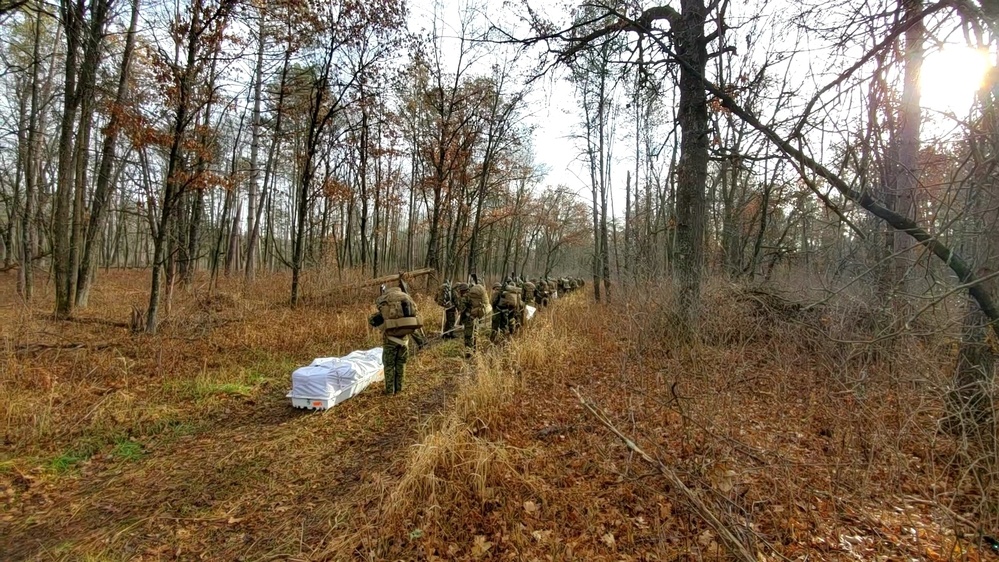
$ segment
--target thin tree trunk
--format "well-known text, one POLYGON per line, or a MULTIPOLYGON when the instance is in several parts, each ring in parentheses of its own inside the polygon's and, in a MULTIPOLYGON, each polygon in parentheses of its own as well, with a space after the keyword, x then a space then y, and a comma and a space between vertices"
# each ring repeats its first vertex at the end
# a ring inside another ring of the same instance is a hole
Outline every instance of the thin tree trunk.
POLYGON ((74 4, 72 0, 61 0, 60 13, 65 31, 66 41, 63 106, 60 125, 55 204, 52 228, 53 246, 53 260, 56 295, 56 317, 67 318, 72 314, 71 275, 76 272, 71 271, 70 223, 73 195, 74 126, 80 98, 77 88, 79 43, 81 38, 85 5, 82 1, 74 4))
MULTIPOLYGON (((265 20, 263 12, 259 9, 258 16, 260 18, 257 32, 258 46, 254 75, 253 92, 253 105, 251 121, 251 148, 250 152, 247 215, 248 223, 246 264, 244 272, 246 281, 252 281, 255 275, 255 257, 257 234, 257 230, 259 226, 258 198, 260 173, 259 168, 259 151, 261 135, 261 108, 263 73, 263 66, 265 46, 265 20)), ((283 82, 284 74, 283 70, 282 75, 282 82, 279 86, 282 91, 279 98, 283 95, 283 82)), ((232 244, 228 253, 232 253, 232 244)), ((231 273, 227 267, 227 274, 231 273)), ((227 256, 227 265, 229 261, 227 256)))
POLYGON ((187 36, 186 59, 178 85, 178 99, 171 130, 171 145, 168 157, 165 186, 159 218, 156 224, 153 248, 152 273, 150 296, 146 318, 146 331, 151 334, 155 334, 158 326, 158 315, 160 300, 160 279, 166 266, 168 301, 170 295, 173 279, 173 257, 171 232, 175 208, 180 201, 182 194, 183 184, 180 172, 182 167, 183 147, 188 124, 196 61, 199 55, 200 33, 204 31, 201 27, 201 0, 196 0, 192 10, 192 19, 187 36))
MULTIPOLYGON (((4 236, 5 247, 4 262, 5 268, 9 268, 12 264, 15 251, 20 255, 24 255, 14 240, 17 234, 16 225, 22 213, 21 192, 27 167, 28 143, 28 124, 30 119, 28 113, 29 105, 31 96, 30 92, 34 87, 35 78, 33 74, 31 81, 28 84, 28 91, 19 91, 18 96, 17 149, 13 192, 11 205, 8 209, 8 220, 6 232, 4 236)), ((20 292, 20 280, 18 289, 20 292)))
POLYGON ((30 301, 33 294, 34 241, 32 229, 35 211, 35 199, 38 189, 37 182, 36 167, 40 152, 39 147, 38 117, 40 113, 40 106, 38 77, 40 61, 41 21, 43 10, 36 10, 32 60, 31 99, 25 160, 25 192, 23 212, 21 218, 21 251, 22 255, 18 288, 21 295, 26 301, 30 301))
MULTIPOLYGON (((903 87, 897 137, 897 159, 894 177, 894 190, 895 212, 914 221, 916 217, 915 195, 919 179, 919 159, 921 118, 919 77, 923 63, 925 27, 918 15, 922 12, 922 0, 900 0, 904 10, 904 20, 916 20, 905 32, 905 41, 903 87)), ((895 257, 893 263, 895 270, 894 277, 899 292, 906 293, 905 278, 913 256, 911 252, 904 251, 908 244, 906 234, 894 230, 892 247, 895 257)))
POLYGON ((302 161, 302 169, 299 177, 298 198, 296 202, 297 222, 293 239, 292 280, 290 303, 293 307, 299 304, 300 294, 301 272, 304 264, 306 224, 311 208, 311 193, 316 157, 323 130, 335 111, 335 105, 324 111, 324 96, 327 86, 326 82, 331 71, 333 52, 332 48, 326 52, 326 59, 321 72, 314 84, 310 104, 310 119, 307 125, 305 151, 302 161))
POLYGON ((360 191, 360 213, 358 222, 360 234, 359 242, 360 246, 360 263, 362 270, 367 266, 367 260, 368 238, 367 234, 368 218, 368 190, 367 175, 369 148, 369 111, 362 89, 361 94, 361 115, 359 153, 359 165, 358 176, 360 191))
POLYGON ((104 129, 104 142, 100 159, 95 190, 85 237, 77 284, 76 305, 84 309, 88 304, 91 281, 91 270, 94 265, 93 249, 107 209, 107 202, 111 192, 111 172, 115 157, 115 147, 121 126, 121 114, 128 86, 132 54, 134 50, 135 34, 140 8, 140 0, 132 0, 132 11, 130 23, 126 38, 117 88, 108 123, 104 129))
MULTIPOLYGON (((273 138, 269 149, 265 166, 261 196, 261 200, 258 204, 255 215, 247 218, 253 223, 249 229, 246 256, 245 281, 250 282, 254 279, 257 256, 256 248, 258 243, 262 212, 265 206, 267 210, 268 232, 268 253, 272 252, 273 242, 272 232, 273 224, 271 185, 273 181, 273 172, 276 156, 279 151, 281 139, 286 86, 291 50, 286 48, 279 86, 279 92, 275 110, 276 114, 273 138)), ((270 263, 269 259, 265 259, 266 263, 270 263)))

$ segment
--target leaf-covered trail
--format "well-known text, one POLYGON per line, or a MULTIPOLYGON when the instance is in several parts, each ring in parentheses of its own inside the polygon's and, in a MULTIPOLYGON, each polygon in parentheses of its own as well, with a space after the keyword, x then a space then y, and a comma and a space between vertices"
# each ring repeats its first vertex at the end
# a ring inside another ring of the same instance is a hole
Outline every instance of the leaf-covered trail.
POLYGON ((374 384, 365 393, 322 414, 291 409, 283 395, 286 390, 276 381, 254 400, 232 398, 219 405, 225 413, 191 434, 160 436, 143 444, 147 453, 135 462, 106 464, 97 459, 72 476, 44 481, 34 495, 24 495, 20 520, 0 535, 0 550, 17 559, 43 559, 76 551, 94 553, 107 552, 113 558, 170 555, 204 556, 208 559, 226 559, 235 555, 258 559, 273 554, 306 554, 321 546, 344 512, 351 509, 352 490, 364 481, 389 472, 416 439, 425 420, 442 407, 462 365, 458 360, 439 355, 411 361, 409 389, 404 395, 386 398, 374 384))
MULTIPOLYGON (((292 409, 286 398, 292 368, 315 357, 375 346, 379 338, 364 325, 369 302, 298 312, 262 301, 251 305, 200 303, 175 311, 176 326, 157 338, 133 337, 119 327, 97 322, 56 323, 41 313, 19 320, 17 305, 0 307, 0 314, 35 340, 44 333, 56 344, 67 341, 108 342, 100 347, 7 356, 3 373, 9 422, 49 401, 48 441, 9 449, 0 456, 0 551, 2 560, 154 560, 167 559, 258 560, 277 555, 309 557, 322 548, 356 506, 353 490, 402 471, 408 447, 417 441, 429 418, 442 409, 467 369, 458 341, 448 341, 412 356, 407 371, 407 388, 401 396, 384 397, 379 383, 325 413, 292 409), (37 373, 54 373, 47 387, 37 388, 37 373)), ((109 282, 96 296, 91 315, 99 320, 130 292, 109 282)), ((12 426, 5 431, 8 443, 25 443, 31 429, 12 426)), ((20 334, 4 330, 3 337, 10 342, 20 334)))
MULTIPOLYGON (((375 387, 323 414, 292 410, 285 399, 292 356, 296 361, 371 345, 373 336, 362 325, 368 305, 355 303, 314 319, 277 306, 258 307, 259 316, 226 323, 190 344, 177 337, 155 339, 160 350, 148 350, 149 340, 119 337, 111 349, 7 358, 10 371, 67 373, 52 385, 54 400, 78 388, 78 400, 60 402, 61 429, 34 457, 0 457, 0 553, 13 560, 270 560, 418 559, 423 560, 657 560, 730 559, 713 532, 651 466, 644 464, 582 408, 570 388, 576 388, 644 449, 667 464, 762 559, 882 560, 925 559, 984 560, 987 556, 951 509, 961 509, 947 440, 935 433, 941 402, 924 399, 923 380, 871 374, 862 386, 845 386, 828 374, 827 353, 802 337, 799 324, 789 324, 787 335, 732 305, 727 293, 711 309, 731 314, 704 328, 704 342, 692 346, 668 345, 668 333, 626 307, 592 306, 580 294, 544 312, 538 325, 507 346, 470 363, 463 360, 459 341, 433 347, 410 361, 406 394, 388 399, 375 387), (127 441, 105 441, 91 456, 59 472, 45 459, 100 431, 102 415, 130 433, 127 441), (114 373, 114 351, 131 361, 130 373, 114 373), (164 422, 141 421, 167 404, 173 406, 164 422)), ((105 326, 44 324, 41 330, 71 329, 98 342, 117 336, 105 326)), ((946 357, 929 347, 925 352, 945 363, 946 357)))
POLYGON ((465 436, 449 447, 443 439, 429 438, 413 453, 411 467, 430 467, 410 490, 420 494, 400 513, 372 508, 367 520, 388 519, 392 524, 368 530, 359 541, 363 548, 332 550, 329 559, 523 560, 636 561, 734 559, 709 525, 654 467, 641 460, 582 407, 572 387, 589 399, 623 432, 667 466, 759 560, 989 560, 988 544, 961 520, 947 439, 935 434, 940 401, 920 401, 920 381, 878 375, 847 391, 829 376, 797 329, 795 346, 754 326, 728 322, 705 328, 705 342, 687 346, 662 344, 670 340, 612 306, 556 310, 558 334, 534 334, 522 345, 514 345, 516 389, 481 422, 481 411, 466 417, 465 436), (732 345, 737 338, 753 345, 732 345))

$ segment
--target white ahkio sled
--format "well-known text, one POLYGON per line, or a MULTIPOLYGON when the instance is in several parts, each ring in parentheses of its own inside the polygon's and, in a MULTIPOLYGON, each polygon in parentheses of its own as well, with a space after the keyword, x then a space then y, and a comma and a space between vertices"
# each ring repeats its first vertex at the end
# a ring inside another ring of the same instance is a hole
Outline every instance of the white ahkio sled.
POLYGON ((382 360, 382 348, 378 347, 368 350, 357 350, 343 357, 316 358, 310 365, 296 369, 292 374, 292 387, 287 396, 291 401, 291 405, 297 408, 325 410, 359 394, 371 384, 384 381, 384 370, 382 360))

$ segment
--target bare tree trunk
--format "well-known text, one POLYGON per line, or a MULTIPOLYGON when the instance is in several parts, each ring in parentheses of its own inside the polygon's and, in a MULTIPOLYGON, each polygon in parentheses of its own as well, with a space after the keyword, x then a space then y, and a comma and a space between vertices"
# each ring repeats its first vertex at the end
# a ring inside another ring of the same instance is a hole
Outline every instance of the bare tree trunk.
POLYGON ((17 147, 12 198, 12 203, 7 207, 8 220, 5 233, 3 237, 4 249, 4 268, 10 268, 13 262, 15 251, 20 255, 22 253, 15 242, 15 238, 17 234, 16 225, 22 212, 21 191, 26 171, 28 148, 28 133, 30 92, 34 85, 34 77, 28 83, 27 91, 21 89, 18 93, 17 147))
POLYGON ((228 242, 225 261, 225 272, 226 276, 230 276, 234 274, 239 267, 239 252, 240 248, 239 239, 239 225, 241 222, 241 217, 242 205, 236 204, 234 213, 229 231, 228 242))
POLYGON ((759 263, 764 238, 768 223, 769 214, 770 198, 772 187, 771 183, 768 179, 767 170, 765 166, 763 178, 763 191, 760 209, 760 223, 756 238, 754 243, 752 256, 743 271, 747 273, 751 281, 754 277, 759 263))
POLYGON ((56 218, 53 231, 55 238, 54 262, 56 277, 56 316, 64 318, 70 316, 75 302, 81 249, 83 238, 86 177, 93 112, 93 94, 102 53, 104 32, 112 0, 97 0, 89 7, 90 17, 89 26, 84 27, 84 14, 86 9, 80 1, 73 7, 64 0, 61 10, 66 28, 67 50, 64 110, 61 126, 57 191, 56 218), (72 128, 79 112, 79 126, 74 139, 72 128), (82 49, 82 63, 76 69, 78 49, 82 49))
POLYGON ((37 160, 40 156, 38 122, 40 112, 39 77, 41 31, 43 10, 39 9, 36 12, 32 59, 31 98, 24 169, 25 177, 25 188, 23 212, 21 218, 21 251, 22 255, 18 286, 19 292, 26 301, 30 301, 33 294, 34 240, 32 231, 35 211, 35 199, 38 188, 37 160))
MULTIPOLYGON (((197 270, 200 257, 201 235, 204 207, 205 191, 210 188, 206 185, 200 185, 189 195, 190 211, 180 226, 187 231, 182 233, 181 242, 181 281, 185 287, 191 287, 194 275, 197 270)), ((212 131, 212 112, 215 101, 215 87, 217 75, 218 43, 212 47, 211 56, 212 56, 208 71, 207 98, 205 102, 202 117, 202 132, 198 139, 199 147, 194 173, 196 177, 203 177, 211 165, 211 160, 216 151, 217 133, 212 131)))
POLYGON ((361 115, 359 153, 359 166, 358 175, 360 191, 360 205, 359 226, 360 236, 359 240, 360 246, 360 265, 363 270, 367 264, 367 258, 368 238, 367 234, 368 218, 368 188, 367 179, 370 131, 369 130, 369 111, 362 88, 361 95, 361 115))
MULTIPOLYGON (((250 151, 247 216, 248 221, 247 248, 245 272, 245 281, 252 281, 255 275, 256 248, 257 234, 259 226, 258 198, 260 173, 259 166, 259 151, 261 135, 261 106, 265 41, 265 19, 262 10, 258 10, 259 23, 257 32, 258 48, 254 73, 253 94, 253 105, 251 121, 251 147, 250 151)), ((279 87, 283 91, 284 86, 283 80, 279 87)), ((230 243, 230 253, 233 247, 230 243)))
POLYGON ((377 124, 377 139, 376 146, 378 150, 375 161, 375 185, 373 217, 374 220, 372 242, 373 240, 372 257, 372 277, 378 277, 380 252, 379 251, 379 231, 384 228, 380 215, 382 198, 381 195, 383 179, 382 174, 382 151, 381 120, 377 124))
POLYGON ((313 177, 316 164, 316 158, 323 131, 336 110, 336 104, 332 104, 329 108, 324 110, 325 98, 328 86, 327 82, 331 69, 334 50, 331 46, 326 52, 326 59, 310 93, 310 114, 306 129, 305 153, 302 159, 302 167, 297 191, 295 232, 293 237, 292 280, 290 303, 293 307, 299 304, 300 294, 301 272, 304 264, 306 224, 311 210, 313 177))
MULTIPOLYGON (((601 239, 599 225, 599 177, 603 174, 597 167, 597 157, 594 151, 592 138, 594 125, 591 114, 586 116, 587 143, 589 152, 592 202, 591 209, 594 248, 592 268, 594 299, 599 303, 601 296, 601 286, 600 282, 601 266, 600 262, 601 254, 601 239)), ((598 103, 597 119, 602 119, 603 93, 603 78, 601 78, 601 86, 599 92, 601 99, 598 103)))
POLYGON ((135 42, 135 34, 140 8, 140 0, 132 0, 132 14, 124 48, 116 93, 108 123, 104 129, 104 139, 90 215, 85 237, 77 284, 76 305, 84 309, 88 305, 91 282, 91 270, 94 266, 94 247, 106 213, 108 199, 112 190, 111 179, 112 166, 116 157, 115 147, 121 126, 121 113, 128 87, 131 60, 135 42))
MULTIPOLYGON (((925 27, 918 15, 922 12, 922 0, 900 0, 904 11, 904 20, 916 20, 905 32, 905 39, 903 88, 897 138, 897 159, 894 177, 894 188, 895 212, 910 219, 916 219, 915 195, 919 180, 919 159, 921 118, 919 77, 923 63, 925 27)), ((892 246, 896 256, 894 262, 895 272, 894 276, 900 292, 905 293, 905 277, 913 256, 904 250, 908 243, 906 235, 894 230, 892 246)))
POLYGON ((223 240, 226 242, 224 269, 226 277, 232 276, 239 268, 239 226, 241 222, 241 211, 242 207, 239 200, 239 192, 237 178, 239 171, 239 152, 246 115, 245 111, 241 116, 230 158, 228 175, 233 187, 226 191, 211 262, 211 281, 210 286, 214 287, 217 277, 223 240))
MULTIPOLYGON (((631 233, 633 228, 634 214, 632 213, 631 182, 631 171, 628 170, 626 176, 626 203, 624 233, 624 282, 630 281, 633 274, 633 267, 631 263, 631 233)), ((636 144, 636 169, 639 155, 637 149, 637 141, 636 144)), ((638 175, 636 171, 636 189, 638 175)), ((638 134, 636 131, 636 139, 638 134)))
POLYGON ((191 211, 187 227, 186 248, 184 252, 185 258, 183 264, 183 271, 182 282, 185 287, 189 287, 193 282, 193 276, 197 269, 200 253, 200 236, 204 211, 205 189, 197 189, 193 194, 191 211))
MULTIPOLYGON (((154 335, 157 329, 160 298, 160 279, 166 266, 168 307, 173 283, 175 261, 173 247, 177 236, 171 236, 171 232, 176 230, 174 215, 182 200, 185 183, 181 173, 183 166, 184 143, 190 120, 193 87, 195 82, 202 37, 207 30, 201 18, 203 5, 202 0, 196 0, 191 11, 192 17, 186 37, 186 59, 183 66, 178 65, 176 109, 171 127, 171 144, 168 156, 165 187, 154 234, 153 262, 150 297, 146 318, 146 331, 154 335)), ((224 21, 224 15, 232 7, 232 3, 222 1, 215 16, 224 21)))
MULTIPOLYGON (((604 297, 605 301, 610 301, 610 261, 608 227, 608 199, 610 166, 609 155, 605 155, 606 150, 602 148, 601 153, 601 167, 603 171, 600 187, 601 191, 601 222, 600 226, 601 244, 601 260, 602 270, 601 274, 604 286, 604 297)), ((601 130, 601 143, 603 145, 604 132, 601 130)), ((601 129, 603 128, 603 122, 601 122, 601 129)))
MULTIPOLYGON (((271 184, 273 180, 273 171, 281 140, 286 85, 291 51, 286 48, 279 86, 279 93, 275 110, 276 114, 273 137, 268 153, 264 171, 263 183, 260 202, 258 203, 255 215, 247 217, 251 223, 248 234, 246 257, 245 279, 248 283, 254 279, 257 256, 256 248, 258 243, 261 219, 263 210, 267 208, 268 233, 272 232, 273 222, 272 207, 271 184)), ((268 248, 272 247, 272 237, 268 235, 268 248)))
POLYGON ((706 68, 707 54, 704 33, 706 10, 703 0, 681 0, 681 26, 674 30, 677 57, 690 66, 681 66, 679 86, 680 96, 678 111, 678 122, 682 130, 680 145, 680 159, 677 172, 676 231, 676 242, 671 260, 679 291, 678 296, 679 311, 688 329, 695 329, 699 314, 701 278, 704 260, 705 196, 704 192, 707 180, 708 148, 708 117, 703 76, 706 68))
POLYGON ((72 202, 74 143, 74 125, 80 98, 77 88, 78 71, 78 54, 81 38, 85 6, 81 2, 76 4, 71 0, 61 0, 60 11, 66 37, 66 44, 63 109, 61 117, 57 172, 56 196, 52 229, 53 243, 53 259, 56 294, 56 316, 60 318, 70 317, 72 311, 71 276, 70 218, 72 202))
POLYGON ((410 158, 411 170, 409 192, 408 219, 407 224, 406 255, 405 263, 407 272, 413 269, 414 241, 415 218, 417 212, 415 202, 417 167, 417 152, 414 144, 410 158))

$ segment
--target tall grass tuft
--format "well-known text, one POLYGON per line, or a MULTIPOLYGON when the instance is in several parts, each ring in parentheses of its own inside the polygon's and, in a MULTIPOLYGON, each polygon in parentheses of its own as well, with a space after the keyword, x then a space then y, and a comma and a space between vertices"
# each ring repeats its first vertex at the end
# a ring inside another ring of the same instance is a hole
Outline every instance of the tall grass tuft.
POLYGON ((480 512, 486 505, 500 501, 504 490, 531 486, 529 479, 520 474, 510 461, 510 451, 503 441, 503 428, 511 406, 523 397, 526 381, 541 376, 558 377, 558 366, 578 348, 573 327, 579 326, 585 311, 576 303, 567 300, 538 314, 519 335, 475 356, 470 364, 450 406, 427 430, 406 461, 403 475, 395 485, 384 489, 380 498, 376 526, 371 525, 332 544, 327 554, 334 556, 360 541, 377 556, 387 556, 394 537, 412 536, 415 528, 424 543, 441 545, 454 540, 472 542, 467 527, 453 514, 467 512, 480 512))

